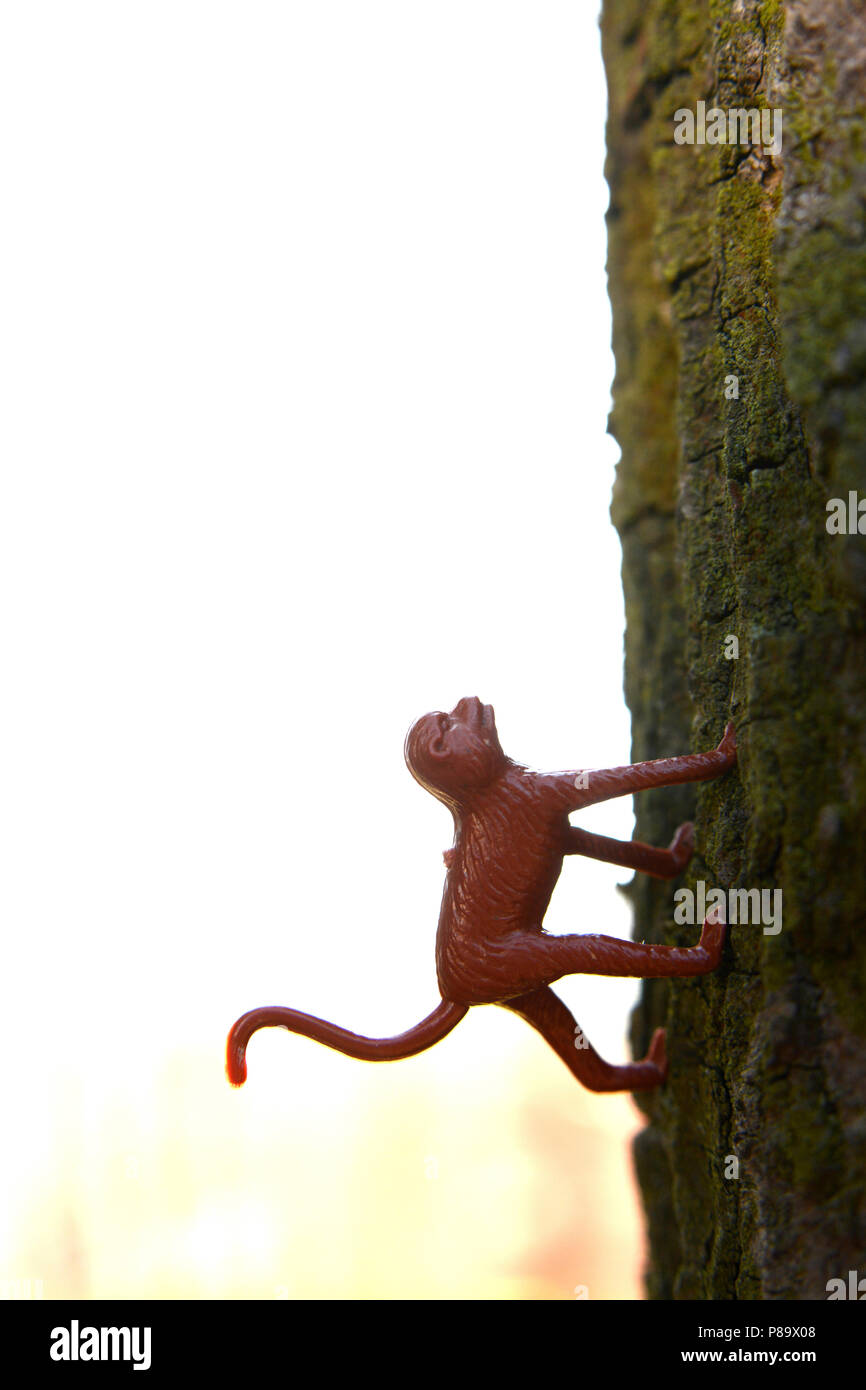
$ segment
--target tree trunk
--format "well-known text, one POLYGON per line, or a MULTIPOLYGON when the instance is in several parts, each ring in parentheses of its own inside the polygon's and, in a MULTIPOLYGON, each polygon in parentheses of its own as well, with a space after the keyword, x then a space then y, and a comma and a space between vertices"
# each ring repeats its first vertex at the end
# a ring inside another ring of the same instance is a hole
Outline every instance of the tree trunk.
POLYGON ((623 450, 611 511, 622 540, 627 619, 625 692, 633 717, 633 760, 711 748, 732 716, 738 732, 739 768, 716 783, 648 792, 637 798, 637 838, 664 845, 681 819, 696 818, 696 857, 677 885, 639 878, 631 886, 637 938, 693 945, 700 928, 674 922, 676 887, 782 890, 781 931, 760 922, 731 924, 722 966, 703 980, 647 984, 633 1022, 634 1054, 642 1056, 653 1026, 667 1023, 671 1071, 666 1087, 640 1100, 650 1120, 635 1148, 650 1240, 649 1295, 661 1299, 826 1299, 828 1279, 866 1276, 866 849, 862 841, 866 770, 866 538, 856 532, 856 503, 866 496, 866 14, 854 0, 605 0, 601 26, 608 79, 609 270, 616 370, 611 428, 623 450), (781 109, 783 145, 676 144, 674 112, 712 107, 781 109), (826 505, 834 497, 854 506, 854 534, 836 534, 826 505))

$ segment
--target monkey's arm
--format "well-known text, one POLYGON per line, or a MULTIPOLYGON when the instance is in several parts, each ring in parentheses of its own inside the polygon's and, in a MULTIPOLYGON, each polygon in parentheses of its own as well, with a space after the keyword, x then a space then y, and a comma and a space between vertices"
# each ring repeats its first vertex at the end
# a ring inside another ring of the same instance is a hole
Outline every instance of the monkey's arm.
POLYGON ((729 722, 722 740, 716 749, 703 753, 649 761, 607 769, 587 769, 575 772, 561 773, 542 779, 550 784, 557 806, 571 812, 613 798, 651 788, 712 779, 734 767, 737 761, 736 736, 733 723, 729 722))
POLYGON ((673 879, 686 867, 693 853, 693 824, 687 821, 678 828, 669 848, 657 848, 638 841, 622 841, 591 833, 569 825, 566 830, 564 854, 579 854, 640 871, 662 879, 673 879))

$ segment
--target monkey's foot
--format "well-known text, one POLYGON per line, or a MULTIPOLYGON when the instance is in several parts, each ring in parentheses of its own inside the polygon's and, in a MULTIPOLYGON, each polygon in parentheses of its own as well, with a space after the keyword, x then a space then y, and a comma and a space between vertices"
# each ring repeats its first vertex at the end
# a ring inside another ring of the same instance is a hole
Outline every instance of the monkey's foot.
POLYGON ((668 1074, 668 1061, 666 1049, 666 1036, 664 1028, 657 1028, 653 1034, 647 1054, 642 1061, 623 1066, 620 1070, 630 1079, 621 1089, 638 1090, 652 1089, 663 1084, 668 1074))
POLYGON ((645 1061, 651 1063, 658 1068, 660 1075, 660 1081, 664 1081, 668 1074, 668 1059, 666 1049, 666 1030, 662 1027, 655 1029, 645 1061))
POLYGON ((704 921, 699 946, 707 953, 709 960, 707 971, 716 969, 721 959, 727 926, 722 905, 718 905, 709 912, 704 921))
POLYGON ((679 873, 689 864, 694 852, 694 826, 692 822, 685 822, 678 827, 670 844, 669 849, 679 873))

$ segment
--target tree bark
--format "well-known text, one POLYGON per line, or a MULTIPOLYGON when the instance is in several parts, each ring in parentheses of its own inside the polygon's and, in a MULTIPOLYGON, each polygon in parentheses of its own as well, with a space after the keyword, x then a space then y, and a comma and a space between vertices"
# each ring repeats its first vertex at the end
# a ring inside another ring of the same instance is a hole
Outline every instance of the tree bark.
POLYGON ((782 929, 771 935, 759 923, 730 925, 722 967, 705 980, 646 984, 633 1021, 634 1055, 642 1056, 653 1027, 666 1023, 671 1067, 666 1087, 639 1099, 650 1121, 635 1145, 650 1242, 649 1296, 664 1299, 826 1299, 828 1279, 866 1276, 866 850, 862 838, 866 784, 866 536, 829 532, 828 500, 866 492, 866 15, 855 0, 605 0, 601 25, 608 84, 609 275, 616 370, 611 428, 622 449, 611 513, 622 540, 627 620, 625 688, 633 719, 633 761, 711 748, 732 716, 739 741, 739 768, 717 783, 644 793, 636 802, 638 839, 666 845, 675 826, 695 813, 697 854, 677 885, 639 878, 630 886, 638 939, 694 944, 700 927, 674 924, 676 887, 782 889, 782 929), (782 151, 756 146, 674 143, 674 112, 710 107, 781 109, 782 151))

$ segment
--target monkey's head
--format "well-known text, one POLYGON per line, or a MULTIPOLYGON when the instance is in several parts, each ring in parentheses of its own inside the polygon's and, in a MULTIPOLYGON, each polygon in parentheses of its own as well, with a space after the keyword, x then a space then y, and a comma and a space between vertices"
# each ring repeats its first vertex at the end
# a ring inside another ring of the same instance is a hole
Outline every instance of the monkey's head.
POLYGON ((410 729, 405 742, 405 758, 410 771, 423 786, 448 804, 461 804, 467 796, 488 786, 508 764, 500 745, 492 707, 481 703, 475 696, 460 700, 450 713, 435 712, 424 715, 410 729))

